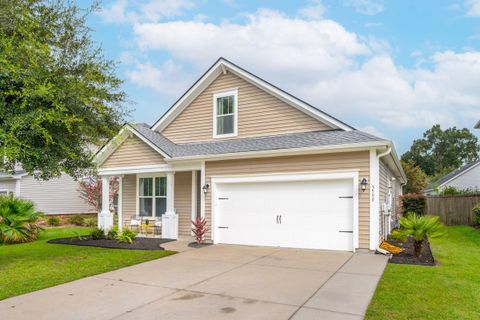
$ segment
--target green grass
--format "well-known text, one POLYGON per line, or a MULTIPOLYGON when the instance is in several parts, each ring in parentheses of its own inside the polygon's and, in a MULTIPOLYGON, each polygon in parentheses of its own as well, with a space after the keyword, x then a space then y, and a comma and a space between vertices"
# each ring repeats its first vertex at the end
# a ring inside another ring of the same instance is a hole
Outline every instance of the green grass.
POLYGON ((480 319, 480 230, 465 226, 456 226, 446 228, 446 236, 431 240, 433 253, 439 265, 434 267, 388 264, 367 312, 366 319, 462 319, 480 319))
POLYGON ((171 251, 152 251, 130 250, 110 249, 69 245, 51 244, 45 242, 50 239, 73 236, 78 234, 87 235, 91 229, 86 228, 72 227, 70 228, 53 228, 43 231, 37 241, 31 243, 10 245, 0 245, 0 300, 10 297, 30 292, 93 275, 132 265, 173 254, 171 251))

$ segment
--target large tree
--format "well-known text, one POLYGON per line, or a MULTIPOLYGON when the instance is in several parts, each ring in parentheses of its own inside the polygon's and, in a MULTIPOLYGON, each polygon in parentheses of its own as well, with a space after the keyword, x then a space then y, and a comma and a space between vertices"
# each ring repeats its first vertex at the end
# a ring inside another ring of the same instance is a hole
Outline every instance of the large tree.
POLYGON ((434 176, 459 167, 464 164, 471 162, 478 159, 480 147, 478 144, 478 140, 467 128, 459 129, 454 127, 442 130, 440 125, 435 125, 425 132, 422 139, 415 140, 409 151, 402 155, 402 161, 414 163, 420 167, 427 175, 434 176))
POLYGON ((12 172, 16 164, 20 164, 29 174, 34 174, 37 178, 48 179, 64 172, 76 177, 83 175, 92 167, 92 146, 99 145, 116 134, 126 115, 125 104, 126 96, 121 87, 121 82, 115 74, 115 63, 105 58, 100 47, 96 46, 91 37, 91 31, 86 23, 87 16, 97 8, 80 9, 73 1, 63 0, 0 0, 0 139, 1 161, 0 167, 2 171, 12 172))

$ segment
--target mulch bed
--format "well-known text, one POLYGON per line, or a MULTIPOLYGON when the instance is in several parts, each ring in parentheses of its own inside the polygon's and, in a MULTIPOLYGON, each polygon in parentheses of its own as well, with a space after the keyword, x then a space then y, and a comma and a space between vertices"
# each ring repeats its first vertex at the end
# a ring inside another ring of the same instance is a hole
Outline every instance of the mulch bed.
POLYGON ((431 250, 430 245, 428 240, 424 240, 421 253, 418 258, 414 256, 414 250, 413 239, 409 238, 406 242, 402 242, 397 240, 390 240, 387 242, 405 250, 399 254, 393 254, 391 259, 389 261, 390 263, 403 264, 421 265, 426 266, 432 266, 436 265, 436 263, 431 250))
POLYGON ((135 238, 132 244, 118 242, 115 240, 102 239, 100 240, 93 240, 90 236, 80 238, 76 237, 63 238, 53 239, 46 242, 53 244, 62 244, 84 246, 92 246, 97 247, 119 249, 142 250, 164 250, 161 244, 173 241, 176 241, 172 239, 146 238, 135 238))

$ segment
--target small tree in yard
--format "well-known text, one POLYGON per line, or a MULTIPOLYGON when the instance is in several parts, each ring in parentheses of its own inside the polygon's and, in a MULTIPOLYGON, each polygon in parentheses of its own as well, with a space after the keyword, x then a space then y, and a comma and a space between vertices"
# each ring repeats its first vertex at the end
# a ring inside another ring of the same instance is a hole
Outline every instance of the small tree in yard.
MULTIPOLYGON (((79 193, 80 191, 80 197, 88 204, 93 207, 98 211, 100 211, 102 206, 102 181, 100 177, 95 177, 84 180, 80 182, 79 193)), ((110 203, 114 204, 113 203, 115 196, 118 192, 119 187, 118 178, 116 177, 111 179, 110 180, 110 196, 110 203)))
POLYGON ((427 184, 428 178, 424 171, 420 167, 410 160, 411 161, 401 161, 402 167, 407 177, 407 182, 404 188, 404 193, 420 193, 426 188, 427 184))
POLYGON ((401 228, 392 232, 393 237, 401 239, 405 241, 408 237, 412 237, 414 242, 414 254, 417 258, 420 256, 423 244, 424 241, 428 238, 434 238, 439 237, 443 235, 443 224, 439 220, 439 216, 419 216, 414 213, 407 213, 407 215, 401 218, 400 221, 401 228))
POLYGON ((198 217, 194 220, 192 220, 192 231, 194 234, 197 244, 199 244, 203 243, 205 234, 209 230, 206 226, 207 222, 206 218, 200 218, 198 217))

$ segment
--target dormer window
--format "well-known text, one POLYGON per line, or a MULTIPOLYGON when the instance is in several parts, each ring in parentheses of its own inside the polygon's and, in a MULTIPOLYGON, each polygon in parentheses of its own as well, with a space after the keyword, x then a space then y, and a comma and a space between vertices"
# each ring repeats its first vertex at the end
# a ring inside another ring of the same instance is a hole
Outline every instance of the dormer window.
POLYGON ((237 135, 237 112, 238 114, 237 105, 237 90, 233 90, 227 92, 215 93, 213 98, 214 102, 214 114, 213 125, 214 133, 213 138, 227 137, 232 137, 237 135))

